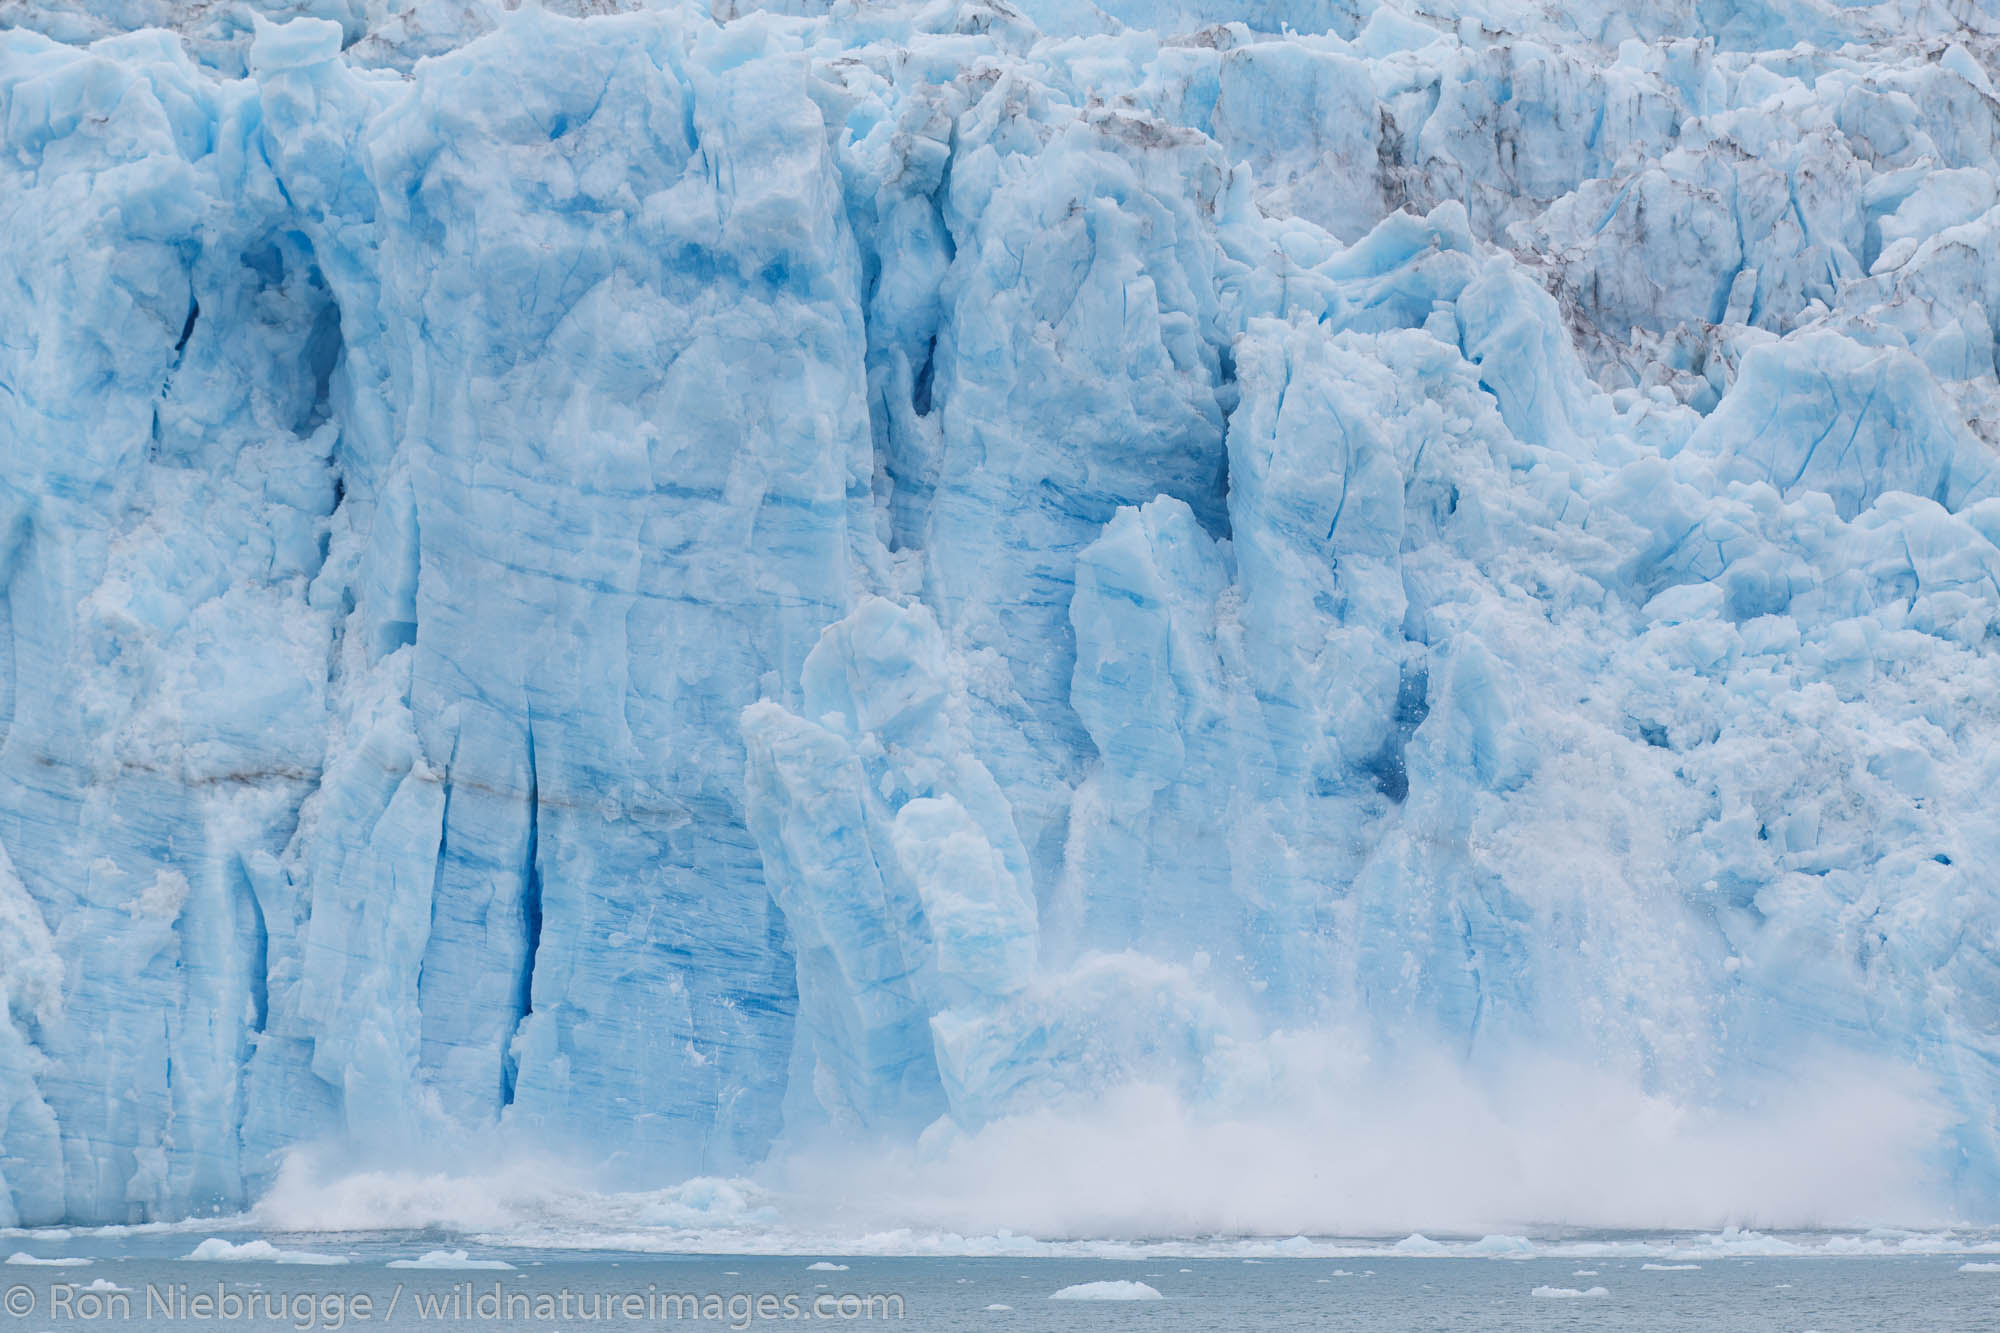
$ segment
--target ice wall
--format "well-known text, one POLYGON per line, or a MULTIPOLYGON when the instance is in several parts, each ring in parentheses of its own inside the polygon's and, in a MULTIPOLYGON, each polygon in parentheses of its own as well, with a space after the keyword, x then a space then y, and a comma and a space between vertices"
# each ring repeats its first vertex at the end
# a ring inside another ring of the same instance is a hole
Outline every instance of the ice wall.
POLYGON ((2000 21, 1969 0, 1544 7, 1501 0, 685 3, 295 0, 69 6, 0 3, 0 1222, 127 1221, 238 1207, 306 1140, 382 1156, 488 1129, 656 1181, 751 1167, 779 1141, 820 1133, 906 1140, 1147 1079, 1200 1106, 1240 1103, 1278 1033, 1339 1029, 1366 1051, 1444 1049, 1476 1079, 1532 1055, 1580 1061, 1681 1106, 1737 1106, 1827 1051, 1891 1062, 1950 1110, 1933 1162, 1960 1211, 2000 1213, 2000 714, 2000 94, 2000 21))

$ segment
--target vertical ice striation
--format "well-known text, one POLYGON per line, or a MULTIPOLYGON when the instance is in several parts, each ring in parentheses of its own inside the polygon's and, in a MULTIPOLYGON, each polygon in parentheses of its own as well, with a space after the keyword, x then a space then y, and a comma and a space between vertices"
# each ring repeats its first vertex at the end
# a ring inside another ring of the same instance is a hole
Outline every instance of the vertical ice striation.
POLYGON ((954 1070, 933 1046, 932 1019, 1020 991, 1036 972, 1037 916, 1026 854, 999 786, 967 744, 949 690, 950 665, 943 638, 930 611, 872 598, 827 630, 805 663, 802 716, 767 701, 745 710, 744 733, 750 750, 745 796, 773 899, 785 915, 799 964, 798 1069, 819 1112, 861 1129, 918 1130, 964 1098, 954 1070))
POLYGON ((0 1225, 154 1219, 241 1206, 296 1143, 336 1141, 367 1161, 500 1131, 656 1181, 752 1166, 789 1135, 906 1139, 1146 1079, 1203 1106, 1241 1106, 1296 1032, 1451 1054, 1476 1079, 1546 1055, 1599 1067, 1678 1107, 1738 1106, 1827 1053, 1889 1062, 1949 1110, 1933 1157, 1966 1214, 2000 1209, 2000 825, 1988 815, 2000 732, 2000 25, 1975 4, 1766 0, 1627 8, 1488 0, 904 0, 132 1, 86 7, 0 0, 0 1162, 0 1225))

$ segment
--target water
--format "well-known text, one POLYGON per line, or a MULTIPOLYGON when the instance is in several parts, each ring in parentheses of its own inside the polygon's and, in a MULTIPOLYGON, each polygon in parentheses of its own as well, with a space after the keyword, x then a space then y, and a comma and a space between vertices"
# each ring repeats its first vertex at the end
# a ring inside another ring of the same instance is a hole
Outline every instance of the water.
POLYGON ((1565 1244, 1569 1258, 1421 1258, 1358 1250, 1359 1258, 1091 1257, 698 1256, 483 1248, 463 1239, 426 1234, 266 1237, 285 1257, 213 1262, 186 1259, 201 1235, 175 1231, 0 1241, 9 1252, 89 1261, 62 1268, 13 1263, 0 1270, 0 1333, 55 1333, 91 1325, 141 1333, 243 1329, 322 1333, 526 1331, 564 1333, 595 1329, 756 1328, 819 1324, 925 1330, 1332 1330, 1383 1333, 1592 1329, 1703 1333, 1990 1333, 2000 1326, 2000 1272, 1960 1271, 1965 1262, 2000 1262, 1977 1254, 1708 1258, 1691 1267, 1646 1266, 1689 1262, 1668 1257, 1575 1258, 1587 1245, 1565 1244), (1062 1288, 1106 1282, 1146 1285, 1161 1299, 1097 1301, 1051 1299, 1062 1288), (512 1263, 512 1269, 391 1268, 437 1250, 464 1251, 467 1262, 512 1263), (305 1256, 346 1261, 338 1264, 297 1262, 305 1256))

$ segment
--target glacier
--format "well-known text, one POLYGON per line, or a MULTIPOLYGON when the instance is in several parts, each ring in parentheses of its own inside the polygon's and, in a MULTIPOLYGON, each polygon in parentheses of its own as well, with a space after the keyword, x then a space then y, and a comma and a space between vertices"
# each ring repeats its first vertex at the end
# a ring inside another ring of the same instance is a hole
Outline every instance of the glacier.
POLYGON ((750 1171, 790 1143, 938 1143, 1152 1085, 1196 1120, 1283 1099, 1303 1034, 1337 1034, 1343 1060, 1435 1051, 1473 1088, 1550 1059, 1601 1073, 1649 1106, 1743 1115, 1837 1060, 1924 1098, 1918 1164, 1943 1214, 2000 1218, 2000 328, 2000 14, 1979 0, 1573 0, 541 0, 0 0, 0 1226, 140 1222, 243 1209, 305 1144, 376 1162, 494 1134, 657 1184, 750 1171))

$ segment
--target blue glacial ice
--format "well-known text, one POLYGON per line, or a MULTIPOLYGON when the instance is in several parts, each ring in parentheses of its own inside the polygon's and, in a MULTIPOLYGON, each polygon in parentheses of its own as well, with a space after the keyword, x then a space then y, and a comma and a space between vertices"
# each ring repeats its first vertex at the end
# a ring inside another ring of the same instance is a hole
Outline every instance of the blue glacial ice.
POLYGON ((1232 1115, 1279 1086, 1298 1033, 1334 1033, 1355 1061, 1441 1051, 1471 1085, 1546 1058, 1601 1072, 1663 1107, 1753 1113, 1766 1089, 1851 1061, 1927 1099, 1920 1164, 1944 1214, 2000 1217, 2000 139, 2000 18, 1976 0, 1678 0, 1643 6, 1489 0, 240 0, 0 1, 0 1225, 140 1221, 244 1207, 298 1144, 337 1143, 358 1162, 492 1134, 657 1183, 746 1171, 795 1142, 935 1142, 1143 1083, 1232 1115))

